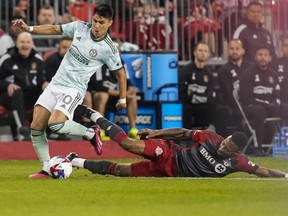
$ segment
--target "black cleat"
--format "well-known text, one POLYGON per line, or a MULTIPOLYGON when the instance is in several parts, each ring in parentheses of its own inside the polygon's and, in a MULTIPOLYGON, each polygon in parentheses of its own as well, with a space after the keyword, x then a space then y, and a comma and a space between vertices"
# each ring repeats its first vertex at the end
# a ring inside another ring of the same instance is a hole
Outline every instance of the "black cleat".
POLYGON ((71 163, 73 159, 78 158, 79 158, 78 154, 74 152, 69 153, 66 157, 67 159, 68 157, 68 159, 71 163))
POLYGON ((78 105, 74 112, 74 115, 77 116, 82 116, 87 118, 90 119, 91 115, 94 113, 92 109, 84 105, 78 105))

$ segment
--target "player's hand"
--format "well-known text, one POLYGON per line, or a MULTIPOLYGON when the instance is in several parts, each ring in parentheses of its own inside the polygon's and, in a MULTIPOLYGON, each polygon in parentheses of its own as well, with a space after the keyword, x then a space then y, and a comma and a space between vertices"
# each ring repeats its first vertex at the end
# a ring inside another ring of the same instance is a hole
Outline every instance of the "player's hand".
POLYGON ((8 96, 12 96, 14 93, 16 91, 22 88, 18 85, 13 83, 12 83, 8 85, 7 90, 8 96))
POLYGON ((12 21, 13 26, 16 27, 17 27, 23 31, 24 31, 28 32, 29 30, 29 26, 21 19, 16 19, 12 21))
POLYGON ((152 138, 154 137, 153 132, 153 130, 145 128, 146 129, 142 129, 138 131, 137 135, 139 135, 140 139, 147 139, 152 138))
POLYGON ((117 102, 116 106, 117 110, 119 110, 126 109, 127 105, 126 103, 121 103, 117 102))

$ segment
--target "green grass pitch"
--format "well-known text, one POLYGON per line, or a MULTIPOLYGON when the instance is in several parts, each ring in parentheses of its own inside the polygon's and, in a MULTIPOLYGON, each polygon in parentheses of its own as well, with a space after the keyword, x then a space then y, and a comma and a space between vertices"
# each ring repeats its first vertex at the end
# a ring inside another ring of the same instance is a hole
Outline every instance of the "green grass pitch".
MULTIPOLYGON (((92 175, 86 170, 74 169, 70 178, 65 180, 43 179, 31 180, 27 179, 28 175, 40 169, 39 161, 0 161, 0 215, 5 216, 52 216, 56 215, 79 216, 160 216, 184 216, 189 215, 198 216, 202 215, 221 216, 229 215, 234 216, 257 216, 283 216, 288 215, 288 179, 262 179, 243 173, 238 173, 222 178, 125 178, 109 176, 92 175)), ((253 162, 266 167, 282 170, 288 172, 288 159, 284 159, 267 157, 268 158, 252 158, 253 162)))

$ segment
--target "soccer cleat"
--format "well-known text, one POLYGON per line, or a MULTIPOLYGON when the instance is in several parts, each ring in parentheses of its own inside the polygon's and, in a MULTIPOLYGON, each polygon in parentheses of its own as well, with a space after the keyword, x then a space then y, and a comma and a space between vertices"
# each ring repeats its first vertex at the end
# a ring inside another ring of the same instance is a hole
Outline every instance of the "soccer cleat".
POLYGON ((100 138, 100 127, 97 125, 93 126, 92 128, 95 132, 95 134, 92 139, 89 140, 91 144, 92 144, 94 148, 96 153, 99 155, 101 155, 103 153, 102 142, 100 138))
POLYGON ((67 159, 68 157, 68 159, 71 163, 73 159, 78 158, 79 158, 78 154, 74 152, 69 153, 66 157, 67 159))
POLYGON ((102 129, 100 131, 100 137, 102 141, 108 141, 112 139, 110 137, 106 135, 105 131, 102 129))
POLYGON ((29 175, 28 179, 29 178, 30 179, 45 178, 50 178, 50 177, 46 171, 43 170, 35 174, 29 175))
POLYGON ((94 113, 92 109, 84 105, 78 105, 74 112, 74 115, 78 116, 82 116, 87 118, 90 119, 91 115, 94 113))
POLYGON ((139 135, 138 134, 138 129, 134 128, 131 128, 129 132, 128 131, 128 136, 131 138, 136 139, 140 139, 139 135))

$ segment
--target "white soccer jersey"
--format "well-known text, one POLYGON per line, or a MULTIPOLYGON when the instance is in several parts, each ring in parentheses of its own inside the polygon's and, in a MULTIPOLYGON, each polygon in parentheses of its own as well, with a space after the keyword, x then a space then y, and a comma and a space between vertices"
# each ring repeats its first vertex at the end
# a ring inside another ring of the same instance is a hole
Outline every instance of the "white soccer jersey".
POLYGON ((61 25, 62 36, 72 37, 73 41, 71 46, 69 50, 65 55, 55 75, 52 79, 51 84, 58 85, 75 88, 79 90, 80 94, 85 94, 90 77, 94 74, 97 69, 102 67, 103 63, 107 65, 111 71, 116 71, 122 68, 122 65, 119 53, 108 34, 100 40, 96 40, 91 34, 91 30, 92 24, 86 22, 78 21, 73 22, 61 25))

